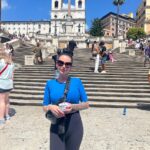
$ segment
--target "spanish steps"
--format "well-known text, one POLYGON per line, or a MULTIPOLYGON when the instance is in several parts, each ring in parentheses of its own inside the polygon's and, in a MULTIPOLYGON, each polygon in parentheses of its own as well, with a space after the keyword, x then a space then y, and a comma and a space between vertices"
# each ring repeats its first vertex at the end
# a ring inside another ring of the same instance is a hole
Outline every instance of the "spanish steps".
MULTIPOLYGON (((118 60, 113 63, 108 61, 106 65, 107 67, 107 73, 105 74, 97 73, 93 73, 94 67, 94 61, 90 59, 91 55, 90 49, 77 49, 74 53, 74 61, 72 70, 70 75, 81 78, 87 92, 89 101, 91 107, 121 107, 136 108, 146 104, 150 104, 150 85, 147 78, 148 74, 148 67, 144 67, 142 62, 134 57, 129 56, 125 54, 120 54, 114 51, 115 58, 118 60)), ((15 63, 19 64, 22 66, 15 70, 14 79, 14 89, 11 93, 10 100, 11 104, 16 105, 32 105, 41 106, 42 104, 45 83, 47 82, 45 81, 54 77, 54 65, 53 61, 50 57, 45 60, 44 64, 40 65, 26 66, 24 64, 24 55, 30 54, 33 55, 32 50, 32 46, 28 45, 24 45, 16 50, 15 63)))

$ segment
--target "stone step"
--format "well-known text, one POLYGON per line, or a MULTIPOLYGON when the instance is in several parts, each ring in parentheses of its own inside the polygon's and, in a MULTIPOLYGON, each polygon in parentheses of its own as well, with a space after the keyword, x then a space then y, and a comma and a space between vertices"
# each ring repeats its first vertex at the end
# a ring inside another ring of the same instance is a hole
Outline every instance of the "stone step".
MULTIPOLYGON (((90 80, 97 81, 101 80, 99 81, 106 79, 108 81, 118 81, 119 79, 120 83, 122 81, 128 81, 130 82, 131 81, 132 83, 133 79, 135 83, 135 81, 137 82, 141 81, 142 82, 146 82, 148 81, 148 77, 147 76, 145 77, 141 80, 141 79, 140 77, 135 79, 134 77, 130 78, 122 77, 121 78, 117 77, 118 78, 112 77, 114 78, 110 77, 90 77, 90 75, 88 79, 88 77, 83 77, 81 76, 80 78, 82 81, 87 80, 85 81, 90 80)), ((18 77, 14 77, 14 82, 21 81, 28 81, 26 80, 31 81, 45 82, 50 79, 49 76, 45 77, 42 76, 42 80, 41 81, 41 76, 39 77, 33 76, 29 77, 31 76, 26 76, 20 77, 20 76, 18 77)), ((50 75, 53 76, 55 75, 50 75)))
MULTIPOLYGON (((95 102, 89 101, 90 108, 91 107, 97 107, 101 108, 99 107, 108 108, 126 108, 124 107, 129 108, 141 108, 141 109, 145 107, 145 108, 149 106, 150 104, 150 103, 135 103, 119 102, 95 102)), ((42 101, 36 100, 32 101, 32 102, 28 100, 24 100, 22 99, 20 103, 20 100, 14 99, 13 98, 13 102, 10 98, 10 104, 13 105, 28 106, 42 106, 42 101)))
MULTIPOLYGON (((145 67, 144 68, 143 64, 139 64, 135 63, 136 64, 130 64, 130 62, 126 63, 128 62, 124 63, 126 62, 121 62, 117 63, 107 63, 107 67, 111 69, 112 68, 113 70, 113 68, 117 70, 118 69, 120 68, 120 70, 122 65, 125 69, 134 69, 134 70, 142 68, 144 69, 145 67), (127 64, 129 65, 126 65, 127 64)), ((48 65, 42 64, 44 65, 34 65, 30 66, 32 65, 26 66, 22 65, 22 68, 20 68, 21 70, 30 69, 28 70, 35 69, 44 69, 42 68, 46 69, 50 68, 53 69, 54 67, 53 61, 52 63, 48 65)), ((91 67, 92 65, 94 68, 94 63, 89 62, 88 65, 83 64, 86 62, 82 62, 82 64, 79 64, 79 62, 75 62, 78 63, 78 64, 72 66, 72 68, 78 68, 82 67, 82 69, 87 69, 91 67)))
MULTIPOLYGON (((106 95, 88 95, 89 102, 90 101, 95 101, 99 102, 100 101, 115 102, 123 102, 121 101, 126 102, 150 102, 149 96, 146 97, 138 96, 133 97, 129 95, 130 96, 126 95, 122 96, 122 95, 111 96, 110 94, 110 96, 106 95)), ((33 100, 42 100, 43 98, 43 94, 32 94, 24 93, 26 94, 22 93, 24 94, 19 93, 15 94, 16 93, 11 93, 10 96, 11 99, 17 99, 21 101, 21 99, 33 100)))
MULTIPOLYGON (((144 78, 148 76, 148 74, 143 75, 139 75, 135 76, 131 75, 125 76, 127 75, 121 75, 117 74, 119 75, 109 74, 98 74, 96 73, 92 75, 86 74, 84 74, 84 77, 82 74, 78 74, 74 76, 76 77, 80 77, 82 79, 86 79, 90 78, 91 80, 91 78, 96 79, 108 78, 119 79, 124 78, 122 79, 127 79, 129 78, 130 80, 131 76, 133 78, 140 78, 140 80, 143 76, 144 78)), ((31 74, 16 74, 15 72, 14 79, 25 78, 32 78, 30 79, 35 78, 41 78, 42 75, 42 78, 47 79, 49 79, 49 76, 53 76, 54 78, 54 73, 44 74, 45 75, 36 74, 32 74, 32 77, 31 74)), ((69 74, 72 76, 73 78, 73 74, 69 74)))
MULTIPOLYGON (((106 74, 96 73, 89 71, 84 71, 78 72, 80 71, 75 72, 71 72, 70 75, 80 75, 78 74, 83 75, 88 74, 90 76, 101 76, 116 75, 121 75, 119 76, 123 75, 136 77, 137 73, 139 77, 140 74, 141 77, 149 74, 148 73, 149 70, 142 71, 140 72, 141 71, 137 72, 126 72, 127 70, 123 72, 107 71, 106 69, 107 73, 106 74)), ((20 74, 22 75, 24 74, 27 75, 25 74, 30 75, 34 75, 38 74, 42 76, 42 75, 51 74, 55 72, 50 70, 46 71, 42 70, 44 71, 33 71, 35 72, 27 71, 19 71, 15 72, 15 75, 20 75, 20 74)))
MULTIPOLYGON (((123 85, 121 84, 128 85, 138 85, 136 86, 141 85, 147 85, 149 84, 148 81, 127 81, 123 80, 121 81, 117 81, 111 80, 113 81, 106 80, 108 81, 104 80, 102 81, 98 80, 100 81, 95 80, 97 81, 91 80, 93 81, 87 80, 82 80, 83 84, 85 83, 89 84, 88 83, 92 84, 90 83, 95 84, 105 84, 103 83, 108 84, 118 84, 123 85)), ((18 80, 15 80, 14 84, 25 84, 23 85, 29 84, 29 82, 34 85, 35 84, 40 85, 38 84, 45 85, 46 81, 47 80, 41 80, 43 79, 37 80, 38 79, 32 80, 27 80, 29 81, 22 79, 18 80)))
MULTIPOLYGON (((127 92, 131 93, 130 92, 134 93, 136 90, 136 94, 137 92, 140 93, 149 93, 150 91, 149 87, 147 90, 144 86, 143 90, 142 88, 139 89, 138 87, 134 88, 133 87, 131 88, 128 87, 122 88, 119 87, 114 89, 112 88, 106 87, 100 86, 102 87, 85 87, 86 91, 92 91, 96 92, 98 91, 103 92, 101 91, 114 92, 127 92)), ((44 87, 39 87, 25 86, 21 86, 15 85, 15 90, 14 88, 13 92, 16 91, 14 92, 21 91, 19 92, 26 91, 30 91, 30 93, 32 89, 34 92, 38 92, 44 90, 44 87)))
MULTIPOLYGON (((93 95, 98 96, 98 95, 102 96, 103 95, 107 95, 108 97, 111 96, 120 96, 120 94, 123 98, 125 96, 129 96, 133 97, 135 96, 142 97, 146 97, 150 96, 150 92, 147 90, 148 91, 144 91, 144 94, 145 95, 141 95, 141 93, 143 93, 143 91, 139 91, 135 93, 132 91, 128 91, 124 90, 120 91, 121 90, 116 90, 114 91, 110 89, 108 92, 108 89, 101 90, 99 89, 100 90, 97 89, 93 91, 89 90, 86 89, 87 93, 87 94, 92 96, 93 95)), ((29 89, 25 89, 27 90, 23 89, 22 90, 20 89, 15 89, 14 91, 13 89, 13 94, 18 94, 16 93, 20 94, 24 94, 28 93, 27 94, 35 95, 39 94, 37 95, 42 95, 44 94, 44 90, 37 90, 31 89, 33 90, 29 89)))
MULTIPOLYGON (((97 74, 93 73, 94 67, 94 61, 90 60, 91 54, 89 49, 85 50, 76 50, 74 56, 74 62, 71 74, 71 76, 80 77, 84 85, 88 95, 89 101, 91 107, 113 107, 117 108, 118 107, 137 108, 139 103, 150 103, 150 94, 149 92, 150 88, 147 78, 149 68, 143 67, 143 63, 134 57, 130 57, 126 55, 114 53, 115 57, 117 61, 113 63, 109 62, 106 63, 107 69, 107 74, 97 74)), ((54 63, 52 59, 47 59, 47 61, 42 65, 27 66, 21 65, 23 66, 15 71, 14 80, 15 88, 12 92, 10 96, 11 100, 11 104, 22 105, 32 105, 41 106, 42 102, 44 89, 46 82, 46 80, 50 79, 54 77, 54 63)), ((33 54, 31 49, 22 47, 20 50, 18 48, 18 55, 16 59, 23 64, 24 58, 24 54, 33 54)))
MULTIPOLYGON (((133 69, 135 70, 147 68, 142 65, 144 64, 134 64, 130 65, 131 62, 127 62, 129 63, 117 64, 112 64, 114 63, 110 64, 106 64, 107 68, 112 69, 113 69, 117 70, 122 68, 122 67, 126 69, 133 69)), ((19 69, 22 70, 29 69, 29 70, 33 69, 37 70, 35 69, 39 69, 41 70, 42 68, 47 69, 54 69, 54 63, 53 65, 52 61, 50 65, 43 64, 41 65, 30 65, 26 66, 22 65, 22 68, 19 69)), ((87 70, 92 67, 94 68, 95 64, 96 63, 89 63, 86 65, 85 66, 83 62, 82 62, 83 64, 79 64, 79 62, 71 67, 73 68, 71 69, 82 69, 80 68, 87 70)))
MULTIPOLYGON (((104 84, 95 84, 93 88, 93 84, 86 84, 85 82, 84 86, 87 90, 89 87, 92 91, 92 89, 95 90, 93 89, 105 90, 109 88, 112 90, 117 90, 123 88, 123 90, 128 90, 126 89, 131 90, 135 91, 134 92, 138 90, 139 91, 143 90, 143 91, 147 90, 148 92, 150 89, 150 85, 138 85, 140 86, 134 85, 120 85, 116 84, 112 85, 106 84, 108 85, 104 84)), ((20 84, 15 84, 15 89, 24 89, 28 88, 31 89, 29 88, 34 89, 38 89, 36 90, 41 89, 39 90, 44 89, 44 86, 33 86, 33 85, 29 83, 28 85, 28 83, 24 85, 20 84)))
MULTIPOLYGON (((88 74, 76 74, 76 75, 72 73, 71 72, 70 76, 75 77, 73 76, 78 77, 82 79, 92 79, 90 78, 99 79, 111 78, 115 79, 120 78, 124 79, 133 78, 135 79, 138 78, 136 79, 139 79, 143 80, 143 79, 148 77, 148 74, 141 75, 137 75, 136 74, 136 78, 134 75, 130 74, 126 75, 115 74, 117 75, 113 74, 92 74, 94 75, 88 74)), ((43 75, 35 73, 33 74, 19 73, 20 74, 16 73, 15 72, 14 79, 23 78, 41 78, 41 77, 45 79, 55 78, 54 77, 54 73, 44 74, 43 75)))

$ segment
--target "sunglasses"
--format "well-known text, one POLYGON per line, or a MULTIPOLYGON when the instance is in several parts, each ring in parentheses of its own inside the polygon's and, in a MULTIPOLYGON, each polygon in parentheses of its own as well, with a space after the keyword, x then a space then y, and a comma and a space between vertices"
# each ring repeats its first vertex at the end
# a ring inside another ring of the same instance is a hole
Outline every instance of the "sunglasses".
POLYGON ((60 60, 58 60, 57 63, 58 66, 63 66, 64 64, 66 68, 68 68, 72 66, 72 62, 64 62, 60 60))

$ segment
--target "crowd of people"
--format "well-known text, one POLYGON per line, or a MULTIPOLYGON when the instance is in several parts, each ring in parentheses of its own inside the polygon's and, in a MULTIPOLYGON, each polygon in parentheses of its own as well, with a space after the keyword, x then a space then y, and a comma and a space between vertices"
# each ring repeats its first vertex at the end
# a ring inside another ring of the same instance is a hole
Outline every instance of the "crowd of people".
POLYGON ((105 42, 104 41, 100 41, 99 43, 95 41, 94 41, 92 45, 91 52, 92 52, 92 56, 95 61, 95 64, 94 73, 99 73, 99 66, 101 66, 101 70, 100 68, 101 73, 106 73, 106 62, 110 60, 112 62, 116 61, 116 60, 113 55, 113 52, 112 51, 108 51, 105 45, 105 42))

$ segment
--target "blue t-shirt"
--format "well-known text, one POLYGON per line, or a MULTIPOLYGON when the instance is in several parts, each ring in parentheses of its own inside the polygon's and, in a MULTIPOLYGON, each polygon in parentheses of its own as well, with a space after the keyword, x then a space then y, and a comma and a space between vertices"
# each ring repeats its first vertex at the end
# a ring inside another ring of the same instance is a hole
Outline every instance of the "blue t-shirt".
MULTIPOLYGON (((66 83, 62 83, 55 79, 51 79, 53 80, 48 80, 45 87, 44 98, 43 105, 45 106, 51 104, 56 104, 60 99, 61 98, 64 96, 64 92, 66 83)), ((67 102, 74 104, 78 104, 80 102, 86 102, 87 100, 87 95, 85 91, 84 87, 80 79, 79 78, 75 78, 71 77, 70 81, 69 90, 67 96, 67 102)))

